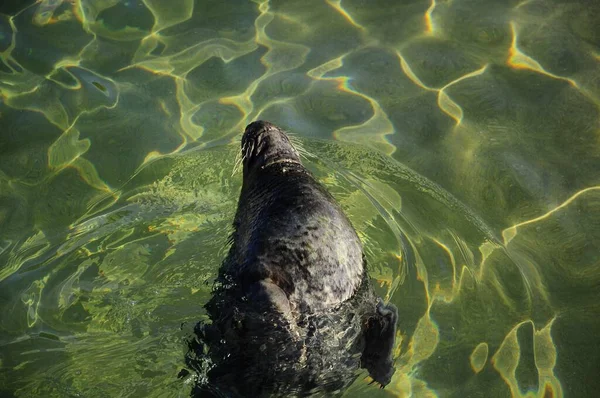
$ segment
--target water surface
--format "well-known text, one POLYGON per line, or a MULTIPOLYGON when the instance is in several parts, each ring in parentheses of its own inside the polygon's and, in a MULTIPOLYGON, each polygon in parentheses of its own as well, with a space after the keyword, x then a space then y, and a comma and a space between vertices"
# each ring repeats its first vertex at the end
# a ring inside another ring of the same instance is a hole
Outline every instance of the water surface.
POLYGON ((291 131, 302 148, 306 164, 342 204, 363 241, 373 283, 378 293, 400 308, 394 379, 384 391, 372 387, 364 371, 345 395, 353 397, 595 397, 600 387, 600 305, 600 3, 588 0, 393 0, 217 1, 165 0, 8 0, 0 4, 0 395, 11 397, 145 397, 188 396, 193 375, 178 379, 186 349, 184 342, 195 322, 206 317, 203 307, 226 248, 242 176, 234 167, 244 125, 262 117, 291 131))

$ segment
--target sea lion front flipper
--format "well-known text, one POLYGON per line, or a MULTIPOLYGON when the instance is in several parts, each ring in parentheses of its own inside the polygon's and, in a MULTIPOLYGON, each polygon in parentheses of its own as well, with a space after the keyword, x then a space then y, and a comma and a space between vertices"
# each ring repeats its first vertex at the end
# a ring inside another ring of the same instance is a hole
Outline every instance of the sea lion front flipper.
POLYGON ((392 359, 392 353, 394 346, 396 330, 397 314, 397 308, 392 304, 385 305, 380 299, 376 307, 375 314, 367 318, 364 328, 365 345, 361 359, 361 367, 366 368, 374 381, 380 383, 382 388, 390 382, 391 378, 395 371, 392 359))

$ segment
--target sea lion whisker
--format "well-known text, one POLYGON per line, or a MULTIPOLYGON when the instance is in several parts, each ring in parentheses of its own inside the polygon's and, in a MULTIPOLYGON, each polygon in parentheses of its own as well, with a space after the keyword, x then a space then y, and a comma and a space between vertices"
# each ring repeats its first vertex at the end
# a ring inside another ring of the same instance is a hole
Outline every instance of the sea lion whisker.
POLYGON ((236 153, 236 157, 234 163, 234 165, 232 171, 232 177, 240 172, 242 164, 243 164, 243 158, 242 151, 237 151, 236 153))
POLYGON ((294 134, 292 134, 288 133, 288 137, 291 143, 293 148, 301 155, 306 158, 310 158, 315 156, 307 150, 306 149, 302 141, 299 137, 294 134))

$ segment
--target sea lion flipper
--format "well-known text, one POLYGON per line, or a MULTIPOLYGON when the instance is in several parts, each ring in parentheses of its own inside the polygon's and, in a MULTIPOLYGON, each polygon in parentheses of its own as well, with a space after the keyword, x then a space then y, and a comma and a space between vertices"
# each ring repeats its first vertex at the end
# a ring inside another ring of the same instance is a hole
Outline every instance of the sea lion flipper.
POLYGON ((375 310, 374 314, 367 319, 364 332, 365 340, 365 345, 361 359, 361 367, 366 368, 370 376, 383 387, 389 383, 395 371, 392 359, 396 331, 397 313, 397 309, 395 305, 391 304, 384 304, 380 299, 375 310))

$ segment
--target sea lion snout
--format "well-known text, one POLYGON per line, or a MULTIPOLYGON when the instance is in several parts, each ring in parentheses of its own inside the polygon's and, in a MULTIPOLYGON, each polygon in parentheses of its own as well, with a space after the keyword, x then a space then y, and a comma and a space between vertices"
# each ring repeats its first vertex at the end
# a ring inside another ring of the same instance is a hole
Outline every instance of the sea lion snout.
POLYGON ((255 121, 248 125, 245 130, 241 143, 244 168, 244 176, 258 168, 264 168, 270 165, 283 162, 292 163, 300 163, 300 158, 298 153, 293 146, 285 132, 278 127, 266 121, 255 121))

